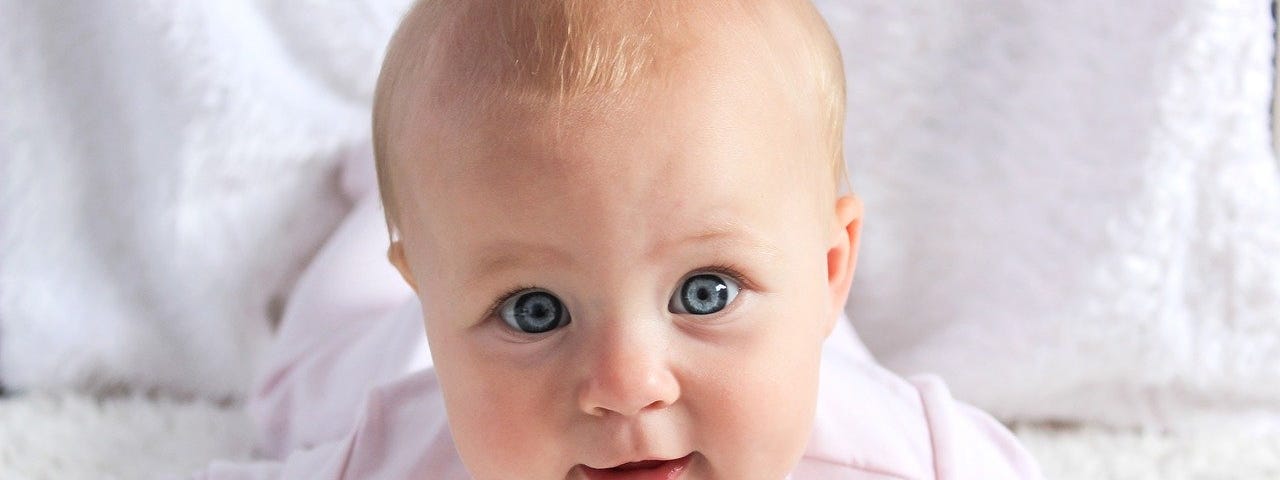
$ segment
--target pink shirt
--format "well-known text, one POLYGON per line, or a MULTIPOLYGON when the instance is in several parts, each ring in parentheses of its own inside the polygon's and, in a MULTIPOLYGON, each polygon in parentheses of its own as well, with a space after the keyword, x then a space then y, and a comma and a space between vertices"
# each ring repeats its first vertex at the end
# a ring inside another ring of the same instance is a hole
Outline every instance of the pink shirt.
MULTIPOLYGON (((470 479, 452 443, 439 385, 431 365, 418 301, 384 260, 385 234, 374 195, 365 197, 308 268, 291 297, 267 367, 247 404, 260 429, 258 454, 265 460, 246 463, 215 462, 190 478, 211 480, 291 479, 320 480, 355 479, 470 479)), ((790 476, 790 480, 951 479, 1042 479, 1034 460, 1002 425, 978 409, 953 400, 942 381, 930 375, 905 380, 877 365, 862 346, 847 319, 842 319, 824 346, 814 429, 806 451, 790 476)))

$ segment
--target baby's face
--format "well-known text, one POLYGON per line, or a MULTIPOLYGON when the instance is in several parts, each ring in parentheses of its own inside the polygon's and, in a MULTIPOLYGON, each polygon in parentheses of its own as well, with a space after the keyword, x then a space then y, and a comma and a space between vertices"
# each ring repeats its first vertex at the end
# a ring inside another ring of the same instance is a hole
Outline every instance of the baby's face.
POLYGON ((458 451, 476 479, 634 478, 606 470, 634 461, 671 460, 658 468, 683 471, 681 479, 780 479, 793 467, 806 446, 812 426, 821 346, 835 319, 844 289, 828 277, 828 253, 837 234, 831 195, 820 193, 832 184, 815 127, 763 76, 724 76, 715 65, 703 65, 673 87, 647 87, 630 106, 604 109, 571 108, 557 113, 512 107, 475 130, 439 119, 422 121, 424 136, 452 139, 430 149, 437 161, 416 160, 411 152, 425 152, 426 140, 404 139, 399 152, 411 159, 398 165, 404 254, 424 307, 427 331, 458 451))

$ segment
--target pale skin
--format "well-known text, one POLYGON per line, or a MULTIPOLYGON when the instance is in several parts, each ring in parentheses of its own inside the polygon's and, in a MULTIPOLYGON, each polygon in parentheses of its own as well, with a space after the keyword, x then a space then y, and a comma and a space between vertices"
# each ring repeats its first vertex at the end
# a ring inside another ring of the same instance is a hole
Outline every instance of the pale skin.
POLYGON ((511 106, 478 126, 431 114, 412 116, 418 124, 400 131, 433 132, 396 139, 396 154, 408 157, 396 166, 401 238, 390 246, 389 257, 422 299, 428 337, 458 451, 473 476, 479 480, 583 478, 580 464, 601 469, 639 460, 692 457, 683 479, 782 479, 804 452, 812 426, 821 346, 842 310, 854 273, 862 207, 856 196, 837 196, 814 120, 773 78, 752 65, 753 58, 731 54, 708 41, 665 81, 638 88, 633 101, 603 108, 588 100, 556 109, 511 106), (525 334, 489 309, 527 288, 553 295, 567 313, 567 321, 546 333, 525 334), (737 285, 737 293, 721 310, 704 315, 671 310, 686 280, 704 273, 737 285))

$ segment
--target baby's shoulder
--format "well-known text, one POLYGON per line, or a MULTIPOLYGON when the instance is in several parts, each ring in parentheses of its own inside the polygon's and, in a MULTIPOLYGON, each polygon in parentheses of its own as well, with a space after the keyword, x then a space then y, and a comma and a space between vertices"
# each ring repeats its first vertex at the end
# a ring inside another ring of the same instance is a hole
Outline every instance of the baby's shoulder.
POLYGON ((347 468, 342 478, 418 478, 463 479, 469 478, 457 455, 450 431, 438 380, 433 369, 428 368, 408 375, 398 380, 376 388, 369 394, 355 433, 349 438, 347 468))
POLYGON ((824 479, 916 479, 933 478, 931 434, 926 411, 918 390, 909 382, 881 368, 871 360, 827 353, 823 356, 813 430, 806 453, 792 476, 793 480, 824 479))
POLYGON ((793 476, 793 480, 822 479, 1010 479, 1041 478, 1035 462, 1006 428, 984 412, 954 400, 943 381, 935 376, 925 375, 905 379, 883 368, 870 359, 833 352, 824 356, 813 430, 808 449, 793 476))

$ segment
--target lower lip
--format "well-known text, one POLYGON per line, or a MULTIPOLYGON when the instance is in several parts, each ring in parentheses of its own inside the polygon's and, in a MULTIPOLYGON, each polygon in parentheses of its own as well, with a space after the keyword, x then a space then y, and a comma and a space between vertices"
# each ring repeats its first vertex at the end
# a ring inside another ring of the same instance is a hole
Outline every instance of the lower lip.
POLYGON ((588 480, 675 480, 681 477, 683 472, 687 469, 693 455, 692 453, 681 458, 665 461, 650 468, 626 470, 606 469, 596 469, 584 466, 579 466, 588 480))

